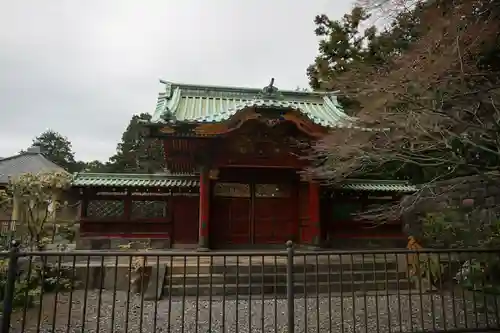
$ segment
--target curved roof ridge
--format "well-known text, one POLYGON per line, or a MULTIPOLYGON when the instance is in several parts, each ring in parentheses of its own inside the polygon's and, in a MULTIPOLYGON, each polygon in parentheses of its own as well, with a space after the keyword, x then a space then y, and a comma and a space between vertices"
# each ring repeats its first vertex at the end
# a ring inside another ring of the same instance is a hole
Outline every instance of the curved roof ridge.
MULTIPOLYGON (((210 89, 222 91, 235 92, 242 92, 257 93, 263 90, 262 88, 234 86, 214 85, 196 84, 178 83, 170 81, 160 79, 160 83, 167 85, 169 85, 174 88, 189 89, 199 89, 201 90, 206 89, 210 89)), ((301 96, 305 96, 309 95, 314 96, 322 96, 330 94, 330 92, 322 91, 306 91, 284 90, 280 89, 280 93, 291 94, 301 96)))

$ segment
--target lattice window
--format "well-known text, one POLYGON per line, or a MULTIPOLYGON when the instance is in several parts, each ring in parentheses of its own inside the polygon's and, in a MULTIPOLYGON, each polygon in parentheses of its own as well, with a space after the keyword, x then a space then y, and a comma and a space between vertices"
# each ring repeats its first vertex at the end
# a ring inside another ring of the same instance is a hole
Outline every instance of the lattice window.
POLYGON ((282 198, 290 197, 290 191, 291 193, 290 187, 282 184, 256 184, 255 187, 255 196, 257 197, 282 198))
POLYGON ((153 200, 142 200, 138 201, 132 201, 131 216, 132 219, 155 218, 163 218, 167 216, 167 205, 165 201, 153 200))
POLYGON ((97 218, 101 219, 110 218, 118 218, 123 217, 125 209, 124 208, 125 206, 123 201, 115 200, 92 200, 88 202, 87 211, 87 216, 90 218, 97 218))
POLYGON ((214 190, 214 196, 231 197, 240 197, 249 198, 251 195, 250 188, 250 184, 232 183, 216 183, 214 190))

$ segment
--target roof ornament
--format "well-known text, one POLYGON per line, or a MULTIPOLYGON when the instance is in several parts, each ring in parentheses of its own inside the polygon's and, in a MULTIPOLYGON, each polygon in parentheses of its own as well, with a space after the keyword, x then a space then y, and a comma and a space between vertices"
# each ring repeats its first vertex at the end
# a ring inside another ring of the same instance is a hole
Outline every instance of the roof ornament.
POLYGON ((337 97, 336 92, 333 92, 330 96, 330 98, 332 102, 335 106, 341 110, 342 110, 342 107, 338 100, 338 95, 337 97))
POLYGON ((171 123, 176 121, 176 118, 172 111, 168 108, 166 108, 164 112, 160 115, 161 120, 167 123, 171 123))
POLYGON ((167 98, 170 98, 172 94, 173 89, 172 88, 172 83, 170 82, 163 81, 159 80, 165 84, 165 94, 167 98))
POLYGON ((270 84, 262 89, 260 93, 259 91, 258 98, 265 99, 282 99, 282 96, 278 88, 274 86, 274 83, 275 79, 271 78, 270 84))

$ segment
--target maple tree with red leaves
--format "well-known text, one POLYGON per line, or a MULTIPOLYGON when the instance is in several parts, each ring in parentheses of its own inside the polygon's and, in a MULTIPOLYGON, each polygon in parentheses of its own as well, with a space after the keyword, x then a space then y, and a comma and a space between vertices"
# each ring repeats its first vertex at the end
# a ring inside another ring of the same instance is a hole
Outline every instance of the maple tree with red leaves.
POLYGON ((391 14, 392 23, 380 33, 372 26, 362 36, 348 14, 335 23, 323 15, 316 18, 318 26, 316 33, 324 38, 320 43, 320 54, 308 71, 312 88, 339 91, 340 96, 355 106, 356 127, 371 130, 360 130, 352 127, 335 129, 313 147, 313 157, 317 164, 310 171, 323 180, 337 181, 346 177, 375 175, 380 178, 380 169, 387 175, 421 184, 461 175, 494 173, 500 161, 500 39, 500 2, 496 0, 419 1, 389 0, 363 0, 362 21, 373 15, 391 14), (352 30, 342 35, 339 31, 346 27, 352 30), (344 37, 344 43, 339 42, 339 36, 344 37), (344 49, 338 50, 342 44, 344 49))

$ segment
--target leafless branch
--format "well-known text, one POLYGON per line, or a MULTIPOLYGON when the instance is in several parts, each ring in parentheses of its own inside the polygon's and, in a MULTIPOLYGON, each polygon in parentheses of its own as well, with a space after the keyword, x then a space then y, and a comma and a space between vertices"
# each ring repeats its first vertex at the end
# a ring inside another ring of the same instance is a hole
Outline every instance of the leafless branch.
MULTIPOLYGON (((485 164, 483 156, 489 156, 500 159, 500 114, 498 106, 500 102, 500 76, 498 72, 478 67, 478 57, 486 46, 495 46, 500 28, 500 22, 491 11, 477 10, 477 2, 472 0, 461 0, 452 5, 443 1, 434 1, 440 5, 430 5, 421 13, 420 24, 429 30, 404 53, 377 67, 360 65, 334 79, 331 86, 357 101, 363 106, 357 115, 357 128, 337 128, 314 146, 312 157, 318 163, 309 171, 328 182, 337 182, 354 174, 395 162, 414 165, 424 168, 440 168, 441 173, 424 185, 423 189, 429 188, 437 181, 453 175, 458 170, 467 169, 474 173, 487 173, 498 167, 485 164), (381 131, 360 131, 358 127, 385 129, 381 131), (474 151, 477 156, 466 156, 474 151), (448 6, 444 10, 442 4, 448 6)), ((398 2, 399 10, 406 10, 415 4, 409 0, 360 0, 366 5, 371 5, 373 10, 391 10, 391 6, 398 2)), ((402 213, 402 205, 396 207, 385 207, 382 215, 388 217, 402 213)), ((425 196, 436 195, 427 190, 425 196)), ((368 212, 373 216, 380 212, 368 212)))

